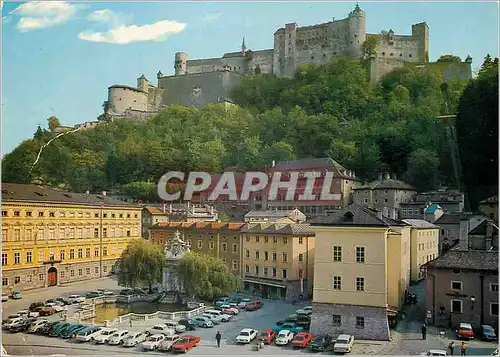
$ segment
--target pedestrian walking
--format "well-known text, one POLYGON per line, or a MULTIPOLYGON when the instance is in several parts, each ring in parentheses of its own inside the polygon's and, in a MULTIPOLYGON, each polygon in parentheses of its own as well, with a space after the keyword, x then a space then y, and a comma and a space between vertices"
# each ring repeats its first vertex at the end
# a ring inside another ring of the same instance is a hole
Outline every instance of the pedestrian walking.
POLYGON ((450 341, 449 346, 448 344, 449 354, 452 355, 454 354, 454 341, 450 341))
POLYGON ((217 348, 220 348, 221 336, 221 334, 218 330, 216 336, 217 348))
POLYGON ((129 326, 132 327, 132 321, 133 320, 129 319, 129 326))
POLYGON ((424 323, 421 328, 422 338, 424 340, 426 340, 426 336, 427 328, 425 324, 426 323, 424 323))
POLYGON ((462 342, 461 345, 461 356, 466 356, 466 350, 467 348, 465 342, 462 342))

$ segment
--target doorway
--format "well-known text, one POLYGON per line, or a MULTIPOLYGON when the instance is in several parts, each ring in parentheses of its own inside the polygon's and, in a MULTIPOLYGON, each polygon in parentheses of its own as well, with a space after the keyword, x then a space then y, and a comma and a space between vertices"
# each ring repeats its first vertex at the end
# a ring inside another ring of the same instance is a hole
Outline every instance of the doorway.
POLYGON ((57 270, 55 267, 51 267, 48 271, 47 280, 48 278, 48 286, 56 286, 57 284, 57 270))

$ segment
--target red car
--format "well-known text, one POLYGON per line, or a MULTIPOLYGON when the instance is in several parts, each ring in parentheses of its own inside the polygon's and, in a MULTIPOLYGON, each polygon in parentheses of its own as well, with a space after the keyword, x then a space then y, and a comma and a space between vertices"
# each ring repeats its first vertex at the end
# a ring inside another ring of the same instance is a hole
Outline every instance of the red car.
POLYGON ((251 303, 246 305, 245 309, 248 311, 254 311, 262 307, 262 302, 257 300, 252 302, 251 303))
POLYGON ((305 348, 312 339, 313 338, 312 334, 308 333, 300 332, 296 334, 291 343, 293 347, 305 348))
POLYGON ((266 344, 271 344, 274 340, 276 336, 276 332, 270 329, 266 329, 262 331, 258 338, 258 340, 263 342, 266 344))
POLYGON ((186 353, 190 349, 197 346, 200 342, 200 337, 192 335, 184 335, 176 342, 171 347, 171 351, 176 352, 181 352, 186 353))
POLYGON ((235 315, 238 313, 234 311, 235 310, 224 308, 226 309, 222 309, 222 312, 225 314, 231 315, 235 315))

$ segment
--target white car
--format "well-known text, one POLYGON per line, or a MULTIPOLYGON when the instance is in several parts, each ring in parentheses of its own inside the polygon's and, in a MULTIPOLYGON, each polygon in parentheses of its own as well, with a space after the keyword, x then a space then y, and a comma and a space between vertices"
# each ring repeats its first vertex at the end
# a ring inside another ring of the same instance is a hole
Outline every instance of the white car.
POLYGON ((281 330, 277 336, 275 342, 275 344, 280 346, 284 346, 291 342, 293 340, 293 336, 294 336, 292 332, 288 330, 281 330))
POLYGON ((239 309, 230 305, 224 304, 226 305, 222 305, 219 307, 223 310, 221 311, 228 310, 230 311, 235 315, 239 314, 239 309))
POLYGON ((499 356, 500 355, 498 347, 491 355, 492 356, 499 356))
POLYGON ((66 300, 71 304, 79 303, 84 302, 85 302, 86 298, 82 296, 78 295, 69 295, 66 300))
POLYGON ((217 310, 206 310, 203 315, 208 315, 206 314, 213 316, 217 319, 217 321, 225 322, 229 322, 232 318, 232 315, 226 314, 221 311, 217 310))
POLYGON ((123 341, 123 346, 126 347, 133 347, 145 341, 147 337, 147 335, 143 332, 138 332, 136 333, 132 333, 127 336, 123 341))
POLYGON ((105 296, 110 296, 117 295, 117 294, 109 290, 103 289, 97 289, 96 291, 105 296))
POLYGON ((30 325, 27 331, 29 333, 35 333, 42 329, 48 322, 48 320, 46 319, 41 319, 37 320, 30 325))
POLYGON ((240 308, 245 308, 246 306, 246 305, 250 304, 252 300, 247 298, 245 298, 237 305, 239 309, 240 308))
POLYGON ((60 304, 54 303, 49 303, 45 304, 45 307, 54 308, 56 312, 60 312, 69 310, 68 309, 67 306, 61 306, 60 304))
POLYGON ((112 334, 108 340, 108 344, 111 345, 117 345, 123 342, 123 339, 127 337, 130 333, 126 330, 121 330, 123 331, 118 331, 113 334, 113 336, 112 334))
POLYGON ((147 340, 140 344, 141 347, 146 350, 154 350, 158 348, 161 343, 165 338, 165 335, 161 334, 157 334, 149 337, 147 340))
POLYGON ((12 326, 16 325, 25 320, 25 318, 23 317, 16 317, 8 320, 2 327, 2 329, 7 329, 7 330, 11 328, 12 326))
POLYGON ((212 315, 207 313, 204 313, 199 316, 204 317, 212 321, 212 323, 216 325, 221 323, 222 321, 220 317, 212 315))
POLYGON ((213 327, 214 325, 214 324, 211 319, 208 318, 203 316, 197 316, 192 319, 197 325, 205 328, 213 327))
POLYGON ((21 310, 16 313, 20 316, 30 317, 34 317, 35 318, 40 316, 40 313, 37 311, 21 310))
POLYGON ((91 340, 95 341, 96 344, 105 344, 108 340, 114 333, 118 331, 117 329, 105 329, 107 330, 102 330, 101 333, 93 337, 91 340))
POLYGON ((75 338, 78 341, 83 342, 87 342, 92 341, 95 337, 99 335, 104 331, 105 331, 103 328, 99 327, 94 327, 96 328, 91 328, 78 332, 75 338))
POLYGON ((2 293, 2 296, 1 301, 4 302, 9 300, 9 297, 7 293, 2 293))
POLYGON ((243 329, 236 338, 237 343, 249 343, 251 342, 257 337, 258 331, 253 329, 245 328, 247 329, 243 329))
POLYGON ((419 355, 424 356, 448 356, 448 355, 447 351, 444 350, 432 349, 426 353, 424 352, 419 355))
POLYGON ((147 333, 150 335, 162 334, 165 335, 170 335, 174 334, 175 330, 170 326, 165 324, 160 324, 162 325, 155 325, 151 328, 147 330, 147 333))
POLYGON ((177 342, 180 338, 180 336, 178 335, 173 335, 169 336, 166 336, 164 340, 159 344, 158 349, 160 351, 170 351, 173 344, 177 342))
POLYGON ((312 313, 312 306, 307 306, 302 309, 297 310, 296 313, 298 315, 311 315, 312 313))
POLYGON ((186 331, 186 326, 182 325, 175 321, 165 321, 164 324, 166 326, 177 333, 182 333, 186 331))
POLYGON ((339 335, 335 342, 334 347, 334 353, 347 353, 351 352, 351 350, 354 344, 354 336, 346 334, 342 334, 340 335, 339 335))

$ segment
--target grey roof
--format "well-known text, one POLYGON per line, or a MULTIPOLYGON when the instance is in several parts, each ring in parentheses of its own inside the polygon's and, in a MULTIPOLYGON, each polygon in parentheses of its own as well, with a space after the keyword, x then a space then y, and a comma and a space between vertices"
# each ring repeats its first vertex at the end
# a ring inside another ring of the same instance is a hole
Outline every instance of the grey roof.
POLYGON ((328 216, 310 220, 311 225, 324 226, 360 226, 381 227, 404 226, 408 225, 405 222, 382 216, 380 218, 377 211, 368 207, 354 203, 328 216))
POLYGON ((278 162, 275 166, 271 168, 271 171, 286 171, 301 170, 322 169, 326 169, 333 172, 338 176, 343 177, 347 177, 351 179, 356 179, 352 177, 347 175, 348 170, 336 161, 329 157, 323 158, 306 158, 297 160, 278 162))
POLYGON ((435 221, 436 225, 447 224, 457 224, 463 219, 467 219, 468 215, 464 213, 444 213, 440 218, 435 221))
POLYGON ((223 58, 243 57, 242 58, 245 56, 241 53, 243 52, 241 51, 237 52, 232 52, 226 53, 221 57, 223 58))
POLYGON ((116 84, 109 87, 107 88, 109 89, 114 88, 118 88, 127 89, 143 93, 147 93, 147 92, 137 88, 131 86, 125 85, 116 84))
POLYGON ((486 235, 486 232, 488 224, 492 224, 494 229, 493 232, 497 234, 498 234, 498 229, 492 220, 488 219, 484 219, 481 223, 474 227, 469 233, 469 234, 474 235, 486 235))
POLYGON ((416 219, 404 219, 402 221, 416 228, 424 228, 422 229, 431 228, 439 228, 439 227, 431 223, 424 220, 416 219))
POLYGON ((292 223, 287 224, 273 223, 251 223, 243 227, 241 231, 243 233, 250 233, 271 234, 283 235, 298 236, 315 236, 315 231, 308 224, 292 223))
POLYGON ((403 181, 389 178, 388 179, 376 180, 364 185, 358 186, 353 187, 353 190, 369 190, 384 189, 388 189, 407 190, 416 191, 416 189, 412 186, 403 181))
POLYGON ((292 210, 288 211, 278 210, 251 210, 244 216, 248 218, 253 217, 265 217, 282 218, 289 217, 293 211, 292 210))
POLYGON ((129 208, 141 208, 140 206, 132 204, 106 196, 94 194, 78 193, 74 193, 57 190, 52 188, 44 187, 32 184, 2 183, 2 201, 7 202, 39 202, 48 203, 71 204, 79 204, 84 205, 99 206, 103 205, 108 207, 117 206, 129 208))
POLYGON ((451 249, 443 253, 435 259, 430 261, 423 265, 423 267, 445 268, 469 270, 487 270, 498 271, 498 252, 493 251, 471 250, 455 250, 451 249))
POLYGON ((495 195, 495 196, 490 197, 484 200, 480 201, 480 204, 498 204, 498 196, 495 195))

